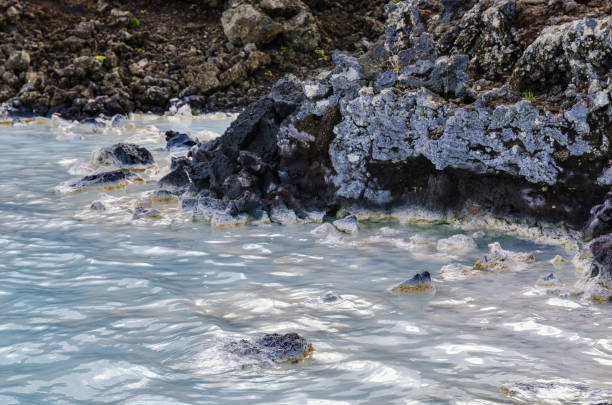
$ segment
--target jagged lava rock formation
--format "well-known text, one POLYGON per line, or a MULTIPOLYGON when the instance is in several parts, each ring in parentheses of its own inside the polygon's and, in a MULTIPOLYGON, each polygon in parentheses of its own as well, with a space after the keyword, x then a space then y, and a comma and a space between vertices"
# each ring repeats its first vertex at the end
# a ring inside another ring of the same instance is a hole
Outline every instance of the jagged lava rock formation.
POLYGON ((335 69, 321 72, 314 81, 300 81, 290 75, 279 81, 268 95, 247 107, 221 138, 199 145, 173 166, 172 181, 161 182, 204 196, 229 201, 234 213, 250 213, 275 206, 288 206, 301 216, 305 210, 315 208, 333 211, 342 205, 381 209, 393 207, 426 207, 444 214, 455 214, 475 206, 501 216, 519 216, 582 225, 591 206, 601 201, 612 183, 609 143, 612 136, 612 18, 605 3, 576 4, 572 16, 540 18, 527 29, 522 26, 536 11, 530 3, 508 0, 455 2, 426 0, 410 0, 386 5, 387 18, 384 39, 367 51, 350 56, 339 52, 333 55, 335 69))

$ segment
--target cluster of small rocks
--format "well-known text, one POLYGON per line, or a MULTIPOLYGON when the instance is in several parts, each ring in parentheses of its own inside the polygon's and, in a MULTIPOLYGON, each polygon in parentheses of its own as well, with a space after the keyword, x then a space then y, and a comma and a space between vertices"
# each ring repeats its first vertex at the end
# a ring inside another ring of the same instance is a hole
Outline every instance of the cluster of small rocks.
POLYGON ((102 115, 110 116, 138 111, 161 113, 186 104, 195 111, 205 111, 240 108, 264 94, 274 82, 274 76, 287 71, 305 76, 317 66, 329 64, 328 58, 312 52, 317 48, 329 47, 330 35, 324 37, 320 22, 308 5, 300 0, 264 0, 256 2, 196 1, 189 0, 150 5, 144 10, 134 4, 114 1, 80 2, 69 0, 61 7, 52 7, 43 3, 18 0, 2 0, 0 4, 0 33, 3 39, 0 49, 0 103, 6 102, 4 109, 13 114, 49 115, 58 112, 65 118, 81 120, 102 115))

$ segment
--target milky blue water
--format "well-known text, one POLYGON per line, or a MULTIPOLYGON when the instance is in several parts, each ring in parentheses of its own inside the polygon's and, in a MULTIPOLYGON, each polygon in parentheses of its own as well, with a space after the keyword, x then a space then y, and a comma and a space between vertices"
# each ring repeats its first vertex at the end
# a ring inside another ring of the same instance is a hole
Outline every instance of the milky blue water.
MULTIPOLYGON (((248 226, 219 231, 182 213, 172 203, 158 207, 165 217, 156 221, 132 221, 130 210, 161 174, 169 159, 163 148, 161 129, 180 129, 209 136, 205 130, 222 132, 230 119, 216 119, 175 122, 161 119, 133 121, 111 130, 92 130, 59 122, 40 121, 20 126, 0 125, 0 404, 243 404, 247 403, 312 404, 494 404, 513 403, 499 390, 503 384, 521 381, 575 382, 595 387, 612 388, 612 306, 590 304, 577 298, 548 295, 533 287, 538 277, 552 271, 571 284, 578 276, 570 261, 572 254, 559 247, 543 245, 486 230, 484 237, 475 237, 478 249, 463 253, 437 252, 435 240, 457 233, 471 233, 440 225, 363 224, 360 234, 329 242, 309 233, 317 224, 248 226), (108 193, 117 202, 113 212, 93 212, 88 206, 101 195, 99 191, 71 194, 60 193, 54 188, 63 181, 79 177, 79 166, 95 148, 126 140, 136 141, 153 152, 161 168, 147 174, 150 183, 108 193), (315 354, 298 364, 247 364, 222 352, 223 341, 274 333, 297 332, 313 343, 315 354), (438 275, 440 268, 451 261, 472 265, 494 240, 506 249, 535 252, 536 262, 521 270, 479 274, 465 280, 448 281, 438 275), (432 273, 437 292, 432 296, 391 295, 388 289, 424 269, 432 273), (406 242, 418 233, 433 243, 416 247, 406 242), (555 267, 548 261, 558 254, 569 260, 555 267), (319 299, 329 291, 341 297, 332 303, 319 299)), ((561 390, 540 403, 564 403, 562 397, 574 393, 561 390)))

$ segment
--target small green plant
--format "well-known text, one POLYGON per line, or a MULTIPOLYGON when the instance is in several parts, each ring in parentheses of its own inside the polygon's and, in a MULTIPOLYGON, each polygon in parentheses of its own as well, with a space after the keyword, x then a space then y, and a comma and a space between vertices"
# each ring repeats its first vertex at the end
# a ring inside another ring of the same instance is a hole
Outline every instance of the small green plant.
POLYGON ((138 77, 134 75, 130 78, 134 81, 138 80, 138 77))
POLYGON ((142 9, 138 12, 140 12, 140 14, 146 14, 148 13, 146 9, 142 9))
POLYGON ((531 91, 527 91, 523 93, 523 100, 527 101, 531 103, 536 101, 536 97, 534 95, 531 91))
POLYGON ((324 49, 315 49, 314 52, 317 56, 318 54, 318 60, 321 61, 327 61, 329 58, 330 57, 326 54, 324 49))
POLYGON ((102 55, 93 56, 95 57, 93 58, 101 65, 103 64, 106 58, 106 56, 102 55))
POLYGON ((273 77, 273 73, 269 70, 267 70, 264 72, 264 76, 269 77, 273 77))
POLYGON ((136 48, 135 50, 139 53, 145 53, 145 50, 141 48, 136 48))
POLYGON ((284 53, 288 53, 292 50, 289 47, 285 46, 280 46, 280 50, 284 53))
POLYGON ((134 17, 130 20, 130 24, 129 24, 131 28, 136 29, 134 28, 139 28, 141 25, 141 23, 138 18, 134 17))

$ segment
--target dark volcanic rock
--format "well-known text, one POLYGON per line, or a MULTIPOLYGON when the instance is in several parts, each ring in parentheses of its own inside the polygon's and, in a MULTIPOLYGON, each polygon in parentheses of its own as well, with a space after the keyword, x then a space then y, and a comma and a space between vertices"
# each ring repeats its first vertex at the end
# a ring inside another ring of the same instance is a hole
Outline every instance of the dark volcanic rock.
POLYGON ((154 164, 154 159, 150 152, 146 149, 135 144, 123 143, 119 143, 109 147, 103 148, 95 153, 94 154, 93 159, 94 163, 104 166, 110 166, 115 165, 124 168, 144 168, 154 164))
POLYGON ((604 203, 593 207, 590 212, 591 216, 587 222, 583 230, 584 237, 588 240, 598 237, 602 235, 612 233, 612 199, 606 199, 604 203))
POLYGON ((418 273, 413 277, 392 288, 391 292, 395 293, 404 294, 410 294, 429 293, 435 291, 431 279, 430 272, 425 271, 421 273, 418 273))
POLYGON ((310 355, 314 350, 311 344, 307 342, 304 338, 295 333, 290 333, 285 335, 275 334, 269 334, 250 340, 233 341, 224 345, 224 350, 234 355, 250 359, 257 359, 262 363, 268 362, 279 363, 295 362, 304 359, 310 355))
POLYGON ((133 173, 120 170, 114 170, 116 171, 104 172, 86 176, 77 182, 69 184, 68 187, 72 192, 85 191, 90 188, 95 187, 113 188, 120 187, 124 184, 124 182, 130 179, 135 179, 139 176, 133 173))
POLYGON ((612 280, 612 234, 607 234, 609 235, 602 236, 594 240, 591 245, 590 248, 594 258, 594 262, 591 269, 591 277, 603 276, 608 280, 612 280))
POLYGON ((167 143, 166 148, 168 150, 172 150, 190 148, 197 144, 197 140, 189 136, 188 134, 180 133, 173 131, 167 131, 165 134, 167 143))

